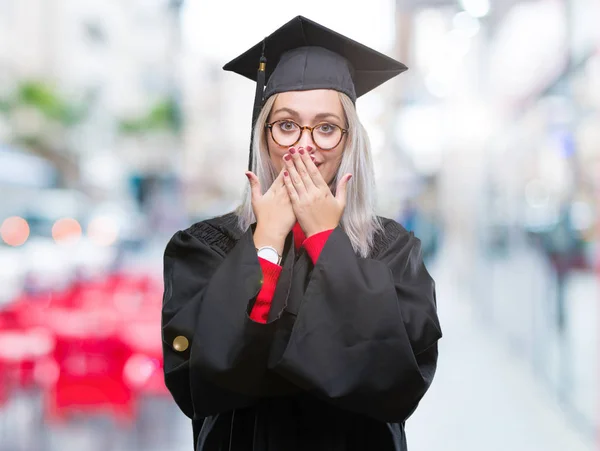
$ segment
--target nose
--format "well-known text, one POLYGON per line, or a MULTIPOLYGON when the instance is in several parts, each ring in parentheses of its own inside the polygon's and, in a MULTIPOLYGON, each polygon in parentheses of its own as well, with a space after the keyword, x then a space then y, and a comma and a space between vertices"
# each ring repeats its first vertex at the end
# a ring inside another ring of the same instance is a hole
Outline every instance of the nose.
POLYGON ((313 141, 312 136, 310 130, 306 129, 303 129, 301 135, 300 140, 297 144, 298 147, 302 147, 308 150, 309 152, 315 149, 316 147, 315 143, 313 141), (308 148, 310 147, 311 149, 308 148))

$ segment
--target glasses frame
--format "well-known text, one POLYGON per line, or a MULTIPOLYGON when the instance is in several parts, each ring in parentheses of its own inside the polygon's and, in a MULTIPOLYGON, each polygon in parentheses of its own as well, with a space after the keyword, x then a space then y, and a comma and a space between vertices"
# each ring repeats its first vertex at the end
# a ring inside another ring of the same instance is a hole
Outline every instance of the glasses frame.
POLYGON ((339 126, 328 122, 320 122, 313 126, 302 126, 294 121, 287 119, 281 119, 264 125, 270 130, 271 137, 275 143, 281 147, 293 147, 300 141, 305 130, 310 130, 311 138, 313 142, 319 149, 324 150, 329 150, 333 149, 338 146, 341 142, 345 134, 348 133, 348 129, 339 126), (334 146, 326 148, 320 147, 315 141, 313 133, 314 129, 323 124, 325 124, 336 127, 341 131, 340 139, 334 146), (298 127, 300 131, 298 139, 294 143, 290 145, 283 145, 278 142, 274 137, 273 132, 273 126, 281 122, 289 122, 294 124, 298 127))

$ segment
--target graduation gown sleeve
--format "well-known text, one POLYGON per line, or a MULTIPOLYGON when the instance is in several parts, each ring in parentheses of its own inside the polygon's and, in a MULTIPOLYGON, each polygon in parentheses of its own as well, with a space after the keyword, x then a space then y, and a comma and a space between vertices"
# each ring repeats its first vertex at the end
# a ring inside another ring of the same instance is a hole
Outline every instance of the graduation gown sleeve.
POLYGON ((299 386, 343 409, 364 414, 383 422, 403 422, 414 410, 431 383, 437 363, 437 341, 442 336, 437 316, 434 282, 423 265, 419 240, 398 225, 389 245, 378 257, 371 259, 357 257, 346 234, 338 227, 330 235, 313 270, 303 295, 289 339, 281 355, 272 360, 274 370, 299 386))
POLYGON ((259 263, 260 263, 263 276, 263 283, 250 314, 250 318, 256 322, 267 323, 269 313, 279 277, 282 271, 282 267, 269 261, 259 257, 259 263))
POLYGON ((250 405, 259 397, 275 387, 266 376, 268 353, 273 324, 260 324, 248 317, 253 301, 261 288, 262 274, 253 242, 252 233, 250 228, 227 254, 217 246, 210 245, 187 231, 178 231, 169 242, 164 253, 164 269, 165 287, 162 312, 162 330, 165 382, 175 401, 186 415, 203 417, 250 405))

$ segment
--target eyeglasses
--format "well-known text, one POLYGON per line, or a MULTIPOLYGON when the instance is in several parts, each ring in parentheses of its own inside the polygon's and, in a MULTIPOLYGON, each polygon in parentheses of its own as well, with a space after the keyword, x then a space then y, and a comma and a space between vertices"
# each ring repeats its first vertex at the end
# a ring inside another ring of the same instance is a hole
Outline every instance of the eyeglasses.
POLYGON ((296 145, 300 140, 304 130, 309 130, 314 143, 320 150, 330 150, 336 147, 341 141, 343 137, 348 131, 348 129, 343 129, 337 125, 325 122, 319 123, 312 127, 308 126, 301 126, 295 122, 290 120, 280 120, 274 122, 265 124, 265 127, 270 129, 271 136, 275 143, 283 147, 290 147, 296 145))

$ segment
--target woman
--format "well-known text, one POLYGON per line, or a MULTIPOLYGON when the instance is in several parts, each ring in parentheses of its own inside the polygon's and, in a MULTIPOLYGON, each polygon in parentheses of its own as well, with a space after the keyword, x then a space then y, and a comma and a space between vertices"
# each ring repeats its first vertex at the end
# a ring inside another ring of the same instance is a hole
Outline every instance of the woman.
POLYGON ((300 16, 224 67, 258 81, 247 195, 236 212, 199 223, 176 233, 165 248, 165 284, 162 324, 166 384, 182 411, 192 419, 195 450, 324 450, 407 450, 403 425, 431 384, 437 361, 437 340, 442 337, 437 317, 434 284, 422 262, 419 240, 392 220, 377 217, 373 210, 373 175, 368 140, 356 114, 355 99, 407 68, 403 65, 300 16), (260 61, 258 74, 250 68, 260 61))

